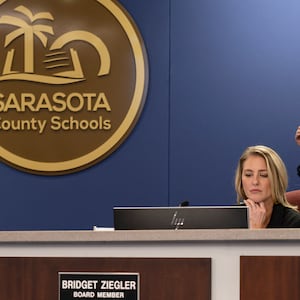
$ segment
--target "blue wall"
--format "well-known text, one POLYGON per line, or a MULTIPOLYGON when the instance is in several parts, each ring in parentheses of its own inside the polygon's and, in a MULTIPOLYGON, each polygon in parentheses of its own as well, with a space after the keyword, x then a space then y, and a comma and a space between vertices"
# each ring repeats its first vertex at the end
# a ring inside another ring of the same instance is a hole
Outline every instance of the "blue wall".
POLYGON ((175 205, 184 200, 189 200, 192 205, 231 204, 235 202, 233 179, 237 161, 244 148, 253 144, 264 144, 272 147, 280 153, 288 168, 290 180, 289 189, 300 188, 300 180, 295 169, 300 163, 300 148, 294 143, 294 133, 300 121, 300 2, 295 0, 286 1, 274 0, 188 0, 184 1, 174 0, 123 0, 120 1, 132 16, 139 27, 147 48, 150 72, 148 97, 139 122, 127 140, 110 156, 99 164, 81 172, 64 176, 52 177, 25 174, 1 163, 0 170, 2 208, 0 214, 0 230, 63 229, 91 229, 93 225, 112 226, 112 207, 117 206, 148 206, 175 205))

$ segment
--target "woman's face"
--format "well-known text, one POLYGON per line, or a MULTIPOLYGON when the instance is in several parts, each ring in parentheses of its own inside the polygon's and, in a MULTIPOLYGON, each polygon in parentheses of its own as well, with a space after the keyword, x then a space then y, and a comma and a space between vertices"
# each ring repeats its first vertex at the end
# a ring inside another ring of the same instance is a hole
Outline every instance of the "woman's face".
POLYGON ((255 202, 272 202, 271 184, 269 179, 268 174, 266 163, 264 158, 258 155, 250 155, 244 162, 243 166, 242 175, 242 185, 247 198, 252 200, 255 202))

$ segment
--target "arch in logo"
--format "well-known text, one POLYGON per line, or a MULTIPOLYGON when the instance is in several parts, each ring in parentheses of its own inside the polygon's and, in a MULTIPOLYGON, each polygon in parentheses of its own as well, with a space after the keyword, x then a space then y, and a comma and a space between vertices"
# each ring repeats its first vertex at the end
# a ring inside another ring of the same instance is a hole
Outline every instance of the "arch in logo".
POLYGON ((79 171, 103 160, 122 144, 137 123, 145 101, 148 85, 148 67, 147 56, 143 40, 134 21, 122 6, 113 0, 40 1, 36 0, 22 5, 13 0, 0 2, 0 97, 0 157, 6 163, 23 171, 45 175, 57 175, 79 171))

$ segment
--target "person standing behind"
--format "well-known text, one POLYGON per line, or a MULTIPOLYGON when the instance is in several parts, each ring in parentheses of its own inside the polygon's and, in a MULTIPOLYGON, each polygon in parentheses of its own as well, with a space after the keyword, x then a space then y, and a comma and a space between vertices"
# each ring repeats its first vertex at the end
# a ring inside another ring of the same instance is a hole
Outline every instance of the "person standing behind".
POLYGON ((286 168, 284 163, 278 154, 272 149, 266 146, 260 145, 248 147, 243 153, 239 160, 235 176, 235 188, 237 195, 238 204, 242 202, 248 207, 249 217, 249 229, 268 228, 300 228, 300 214, 295 206, 288 203, 285 195, 288 184, 288 178, 286 168))
POLYGON ((299 145, 300 147, 300 126, 298 126, 298 127, 295 134, 295 140, 298 146, 299 145))

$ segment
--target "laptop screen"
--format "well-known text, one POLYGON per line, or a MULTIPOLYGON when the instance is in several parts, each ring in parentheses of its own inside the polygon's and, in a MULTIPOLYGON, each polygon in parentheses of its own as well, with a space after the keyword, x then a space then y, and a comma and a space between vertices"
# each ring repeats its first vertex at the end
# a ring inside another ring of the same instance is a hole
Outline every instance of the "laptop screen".
POLYGON ((114 228, 117 230, 132 230, 167 229, 219 229, 242 228, 248 228, 248 208, 245 206, 189 206, 187 207, 114 207, 114 228))

